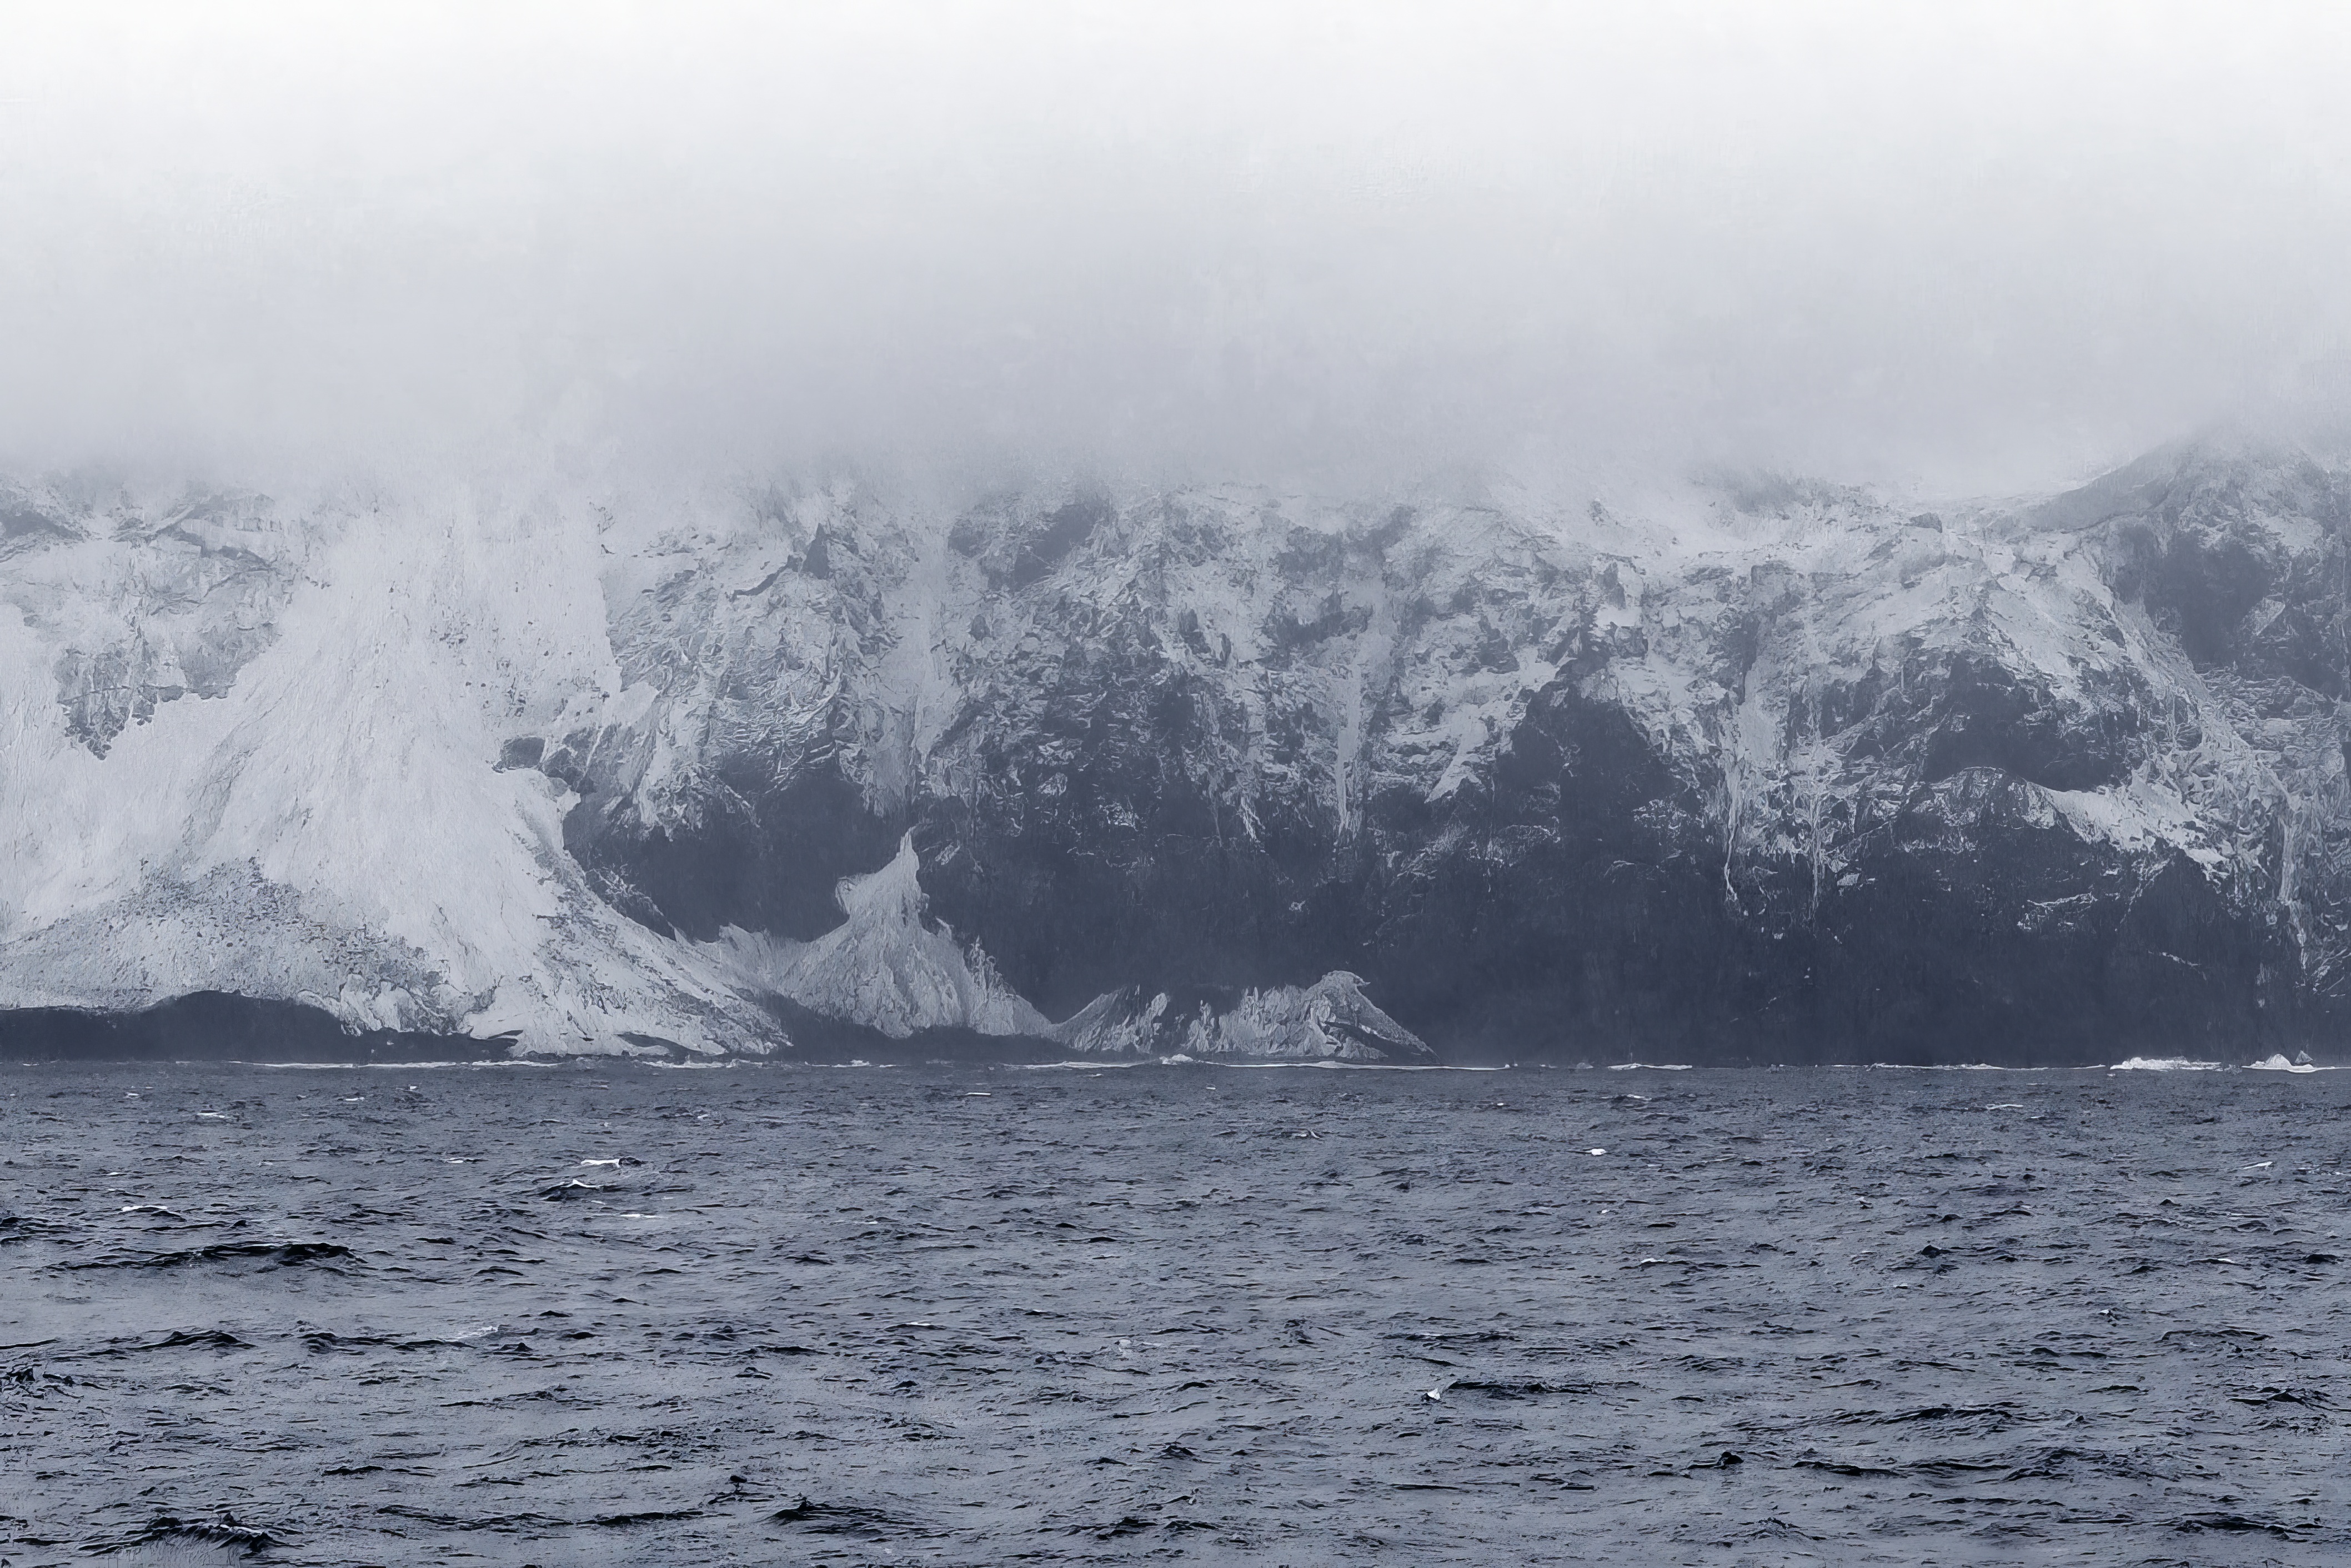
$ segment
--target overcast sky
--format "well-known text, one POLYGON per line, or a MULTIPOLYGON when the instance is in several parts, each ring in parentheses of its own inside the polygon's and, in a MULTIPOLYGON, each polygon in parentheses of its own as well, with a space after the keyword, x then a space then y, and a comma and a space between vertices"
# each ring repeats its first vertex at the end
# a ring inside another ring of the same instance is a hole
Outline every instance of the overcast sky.
POLYGON ((1945 488, 2021 488, 2075 475, 2220 415, 2293 399, 2341 372, 2351 329, 2351 6, 2309 5, 104 5, 0 0, 0 448, 13 464, 469 461, 508 449, 597 451, 693 468, 794 465, 837 455, 1016 452, 1050 462, 1263 477, 1591 461, 1761 464, 1945 488))

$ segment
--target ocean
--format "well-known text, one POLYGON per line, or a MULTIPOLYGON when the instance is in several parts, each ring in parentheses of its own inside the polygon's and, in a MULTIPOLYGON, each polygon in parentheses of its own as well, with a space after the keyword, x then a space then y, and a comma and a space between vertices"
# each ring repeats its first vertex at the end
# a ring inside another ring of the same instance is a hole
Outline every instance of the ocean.
POLYGON ((1602 1070, 1405 1071, 1194 1066, 655 1068, 601 1061, 565 1066, 10 1065, 0 1071, 0 1563, 2297 1563, 2351 1560, 2351 1073, 2223 1071, 1602 1070))

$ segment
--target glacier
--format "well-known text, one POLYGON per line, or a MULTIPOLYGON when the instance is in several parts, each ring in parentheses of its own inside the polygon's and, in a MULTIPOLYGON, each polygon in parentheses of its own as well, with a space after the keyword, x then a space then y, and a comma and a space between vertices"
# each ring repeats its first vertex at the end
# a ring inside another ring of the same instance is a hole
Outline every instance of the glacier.
POLYGON ((971 497, 852 479, 661 488, 548 479, 259 494, 70 477, 0 486, 0 1011, 131 1012, 207 993, 312 1008, 352 1032, 464 1035, 524 1054, 788 1054, 818 1018, 904 1042, 972 1036, 1088 1054, 1328 1060, 2077 1061, 2327 1054, 2343 1030, 2351 968, 2351 469, 2325 450, 2223 434, 2176 444, 2083 486, 2039 497, 1918 504, 1860 486, 1750 476, 1604 485, 1571 501, 1513 488, 1349 500, 1233 484, 1152 488, 1042 482, 971 497))

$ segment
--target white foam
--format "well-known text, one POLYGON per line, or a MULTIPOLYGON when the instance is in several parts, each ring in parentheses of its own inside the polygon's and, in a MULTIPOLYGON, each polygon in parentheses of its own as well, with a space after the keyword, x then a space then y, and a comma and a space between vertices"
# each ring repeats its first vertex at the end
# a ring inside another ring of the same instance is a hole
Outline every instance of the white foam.
POLYGON ((2205 1071, 2223 1070, 2222 1062, 2198 1061, 2183 1058, 2151 1059, 2140 1057, 2133 1057, 2114 1065, 2109 1071, 2205 1071))
POLYGON ((2302 1074, 2316 1072, 2323 1070, 2314 1063, 2291 1061, 2282 1054, 2273 1054, 2264 1060, 2246 1064, 2246 1070, 2302 1074))
POLYGON ((478 1061, 419 1061, 404 1062, 319 1062, 298 1061, 263 1062, 235 1061, 230 1064, 268 1070, 295 1071, 354 1071, 372 1069, 411 1071, 450 1070, 518 1068, 548 1068, 559 1065, 557 1061, 517 1059, 489 1059, 478 1061))
MULTIPOLYGON (((1212 1061, 1207 1065, 1238 1070, 1305 1070, 1347 1071, 1435 1072, 1493 1072, 1510 1070, 1502 1066, 1479 1066, 1434 1063, 1410 1064, 1326 1060, 1250 1061, 1212 1061)), ((1193 1061, 1193 1058, 1178 1056, 1164 1059, 1168 1061, 1193 1061)))
POLYGON ((1609 1065, 1608 1071, 1621 1071, 1642 1070, 1676 1071, 1693 1070, 1691 1064, 1654 1064, 1636 1061, 1609 1065))

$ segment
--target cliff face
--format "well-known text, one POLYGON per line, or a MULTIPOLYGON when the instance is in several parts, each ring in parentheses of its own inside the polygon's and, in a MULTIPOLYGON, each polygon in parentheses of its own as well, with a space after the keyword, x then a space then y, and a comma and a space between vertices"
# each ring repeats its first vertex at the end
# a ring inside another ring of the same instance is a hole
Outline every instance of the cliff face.
POLYGON ((1916 513, 1825 485, 1681 486, 1585 508, 1329 506, 1248 490, 1021 496, 938 514, 835 488, 687 507, 621 507, 447 518, 396 549, 360 515, 284 522, 248 568, 178 544, 158 511, 16 496, 0 585, 23 624, 2 627, 21 763, 3 789, 22 801, 120 770, 174 785, 106 795, 78 848, 0 888, 0 1001, 116 1006, 204 988, 313 998, 386 1027, 515 1028, 552 1049, 655 1039, 710 1049, 777 1044, 770 999, 900 1036, 935 1028, 1026 1035, 1080 1048, 1409 1058, 1421 1049, 1574 1060, 2082 1060, 2331 1044, 2345 1023, 2351 491, 2341 470, 2298 453, 2210 443, 2164 451, 2084 489, 2037 503, 1916 513), (157 912, 227 930, 279 904, 289 925, 268 962, 158 951, 157 912), (152 601, 95 582, 189 582, 152 601), (268 809, 225 839, 247 800, 268 809))

